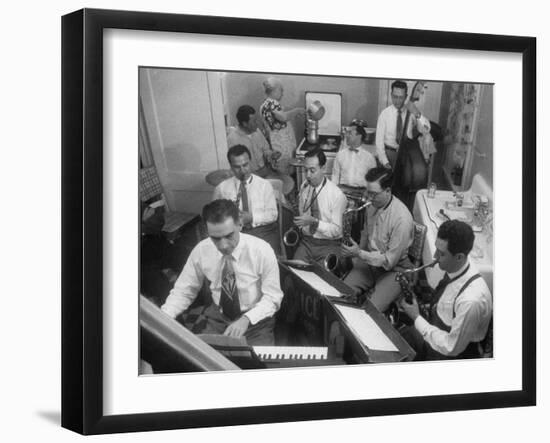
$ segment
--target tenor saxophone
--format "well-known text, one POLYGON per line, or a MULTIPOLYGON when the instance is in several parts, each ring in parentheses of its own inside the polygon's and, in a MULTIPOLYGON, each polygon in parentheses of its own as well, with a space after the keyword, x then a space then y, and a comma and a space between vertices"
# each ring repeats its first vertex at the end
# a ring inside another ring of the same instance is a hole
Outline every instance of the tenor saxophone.
MULTIPOLYGON (((352 243, 350 242, 352 226, 352 218, 353 214, 362 210, 363 210, 372 204, 372 201, 364 199, 360 200, 364 203, 358 207, 351 207, 346 209, 343 214, 342 221, 343 234, 342 237, 342 244, 349 245, 352 243)), ((334 254, 329 254, 325 257, 324 264, 325 269, 331 272, 341 278, 346 275, 349 270, 349 260, 344 259, 338 255, 334 254)))
MULTIPOLYGON (((283 243, 289 247, 293 247, 297 245, 300 241, 302 235, 300 226, 293 225, 284 233, 283 238, 283 243)), ((296 198, 292 205, 292 207, 294 214, 299 214, 299 207, 298 209, 299 202, 299 198, 296 198)))
POLYGON ((414 268, 404 270, 396 272, 395 280, 400 284, 401 290, 407 303, 412 303, 412 299, 414 295, 410 286, 409 276, 420 271, 434 266, 440 262, 437 259, 427 264, 414 268))

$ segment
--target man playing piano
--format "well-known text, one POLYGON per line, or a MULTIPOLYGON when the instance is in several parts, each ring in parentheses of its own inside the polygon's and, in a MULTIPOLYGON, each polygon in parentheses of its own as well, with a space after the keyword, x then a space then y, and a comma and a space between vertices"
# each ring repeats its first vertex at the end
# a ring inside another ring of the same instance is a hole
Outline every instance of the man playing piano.
POLYGON ((417 352, 417 360, 432 360, 468 358, 480 358, 482 354, 479 344, 486 336, 492 316, 492 296, 486 283, 467 257, 473 248, 474 236, 472 228, 466 223, 456 220, 448 220, 441 225, 435 242, 436 250, 434 256, 445 275, 436 288, 432 298, 429 318, 425 319, 419 313, 418 305, 414 297, 409 305, 403 298, 401 307, 414 323, 414 327, 405 328, 402 334, 417 352))
POLYGON ((209 238, 202 240, 192 251, 179 277, 161 309, 173 319, 185 311, 194 301, 204 282, 208 281, 212 296, 212 303, 203 313, 207 320, 205 329, 200 333, 211 334, 222 334, 233 337, 245 337, 249 345, 274 345, 274 315, 280 306, 283 295, 280 286, 278 263, 274 251, 264 240, 240 232, 241 227, 238 209, 231 200, 219 199, 207 204, 203 209, 202 217, 206 224, 209 238))

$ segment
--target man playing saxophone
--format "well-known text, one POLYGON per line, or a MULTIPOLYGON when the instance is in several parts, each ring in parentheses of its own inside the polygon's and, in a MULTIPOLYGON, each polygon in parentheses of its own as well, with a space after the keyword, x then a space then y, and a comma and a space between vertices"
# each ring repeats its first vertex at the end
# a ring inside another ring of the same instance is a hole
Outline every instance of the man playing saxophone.
POLYGON ((322 265, 327 254, 340 254, 340 244, 342 236, 342 217, 347 205, 347 199, 342 191, 330 180, 325 177, 326 156, 321 149, 317 148, 305 154, 304 166, 306 179, 301 187, 299 197, 299 213, 294 219, 294 223, 301 232, 301 240, 293 259, 308 261, 313 260, 322 265))
POLYGON ((392 172, 383 167, 378 167, 369 170, 365 177, 367 182, 367 198, 372 204, 366 209, 365 225, 361 235, 360 246, 350 238, 351 247, 342 243, 341 254, 345 257, 353 257, 353 268, 344 280, 354 291, 356 296, 360 296, 365 292, 371 290, 370 299, 374 305, 379 311, 384 312, 395 299, 400 295, 401 289, 395 277, 398 270, 413 267, 408 257, 408 249, 413 240, 414 226, 412 216, 406 206, 392 194, 391 189, 393 179, 392 172))

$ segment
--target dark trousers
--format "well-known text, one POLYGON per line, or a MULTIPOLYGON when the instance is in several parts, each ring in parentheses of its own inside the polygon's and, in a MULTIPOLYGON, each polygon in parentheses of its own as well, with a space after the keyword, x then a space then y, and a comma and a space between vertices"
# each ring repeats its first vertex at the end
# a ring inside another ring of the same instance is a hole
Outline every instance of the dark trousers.
POLYGON ((340 250, 341 240, 319 239, 311 237, 312 236, 303 235, 293 258, 298 260, 309 261, 314 261, 318 263, 322 266, 324 265, 324 261, 327 255, 334 254, 340 257, 340 250))
POLYGON ((393 169, 394 169, 396 164, 398 151, 396 149, 387 147, 386 145, 385 149, 385 153, 388 160, 392 168, 393 169))
POLYGON ((257 237, 262 239, 271 245, 276 255, 281 255, 281 247, 279 231, 279 227, 277 221, 269 224, 255 227, 253 228, 243 228, 243 232, 257 237))
MULTIPOLYGON (((264 319, 253 325, 251 323, 244 336, 250 346, 254 346, 258 345, 269 346, 274 345, 274 327, 275 321, 273 317, 269 317, 264 319)), ((223 334, 224 330, 234 321, 223 315, 218 305, 212 303, 204 312, 203 314, 206 318, 206 327, 198 333, 205 334, 223 334)))

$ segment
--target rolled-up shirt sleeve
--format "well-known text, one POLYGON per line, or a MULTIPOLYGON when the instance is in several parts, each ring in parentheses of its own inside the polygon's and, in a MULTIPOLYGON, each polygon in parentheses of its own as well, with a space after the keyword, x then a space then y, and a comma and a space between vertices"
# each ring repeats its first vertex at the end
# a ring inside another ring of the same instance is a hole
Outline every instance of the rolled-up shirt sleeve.
POLYGON ((420 333, 428 344, 436 351, 447 356, 455 356, 463 352, 472 340, 472 333, 479 323, 482 316, 482 309, 480 305, 471 301, 464 301, 462 302, 457 302, 456 311, 456 315, 451 324, 451 330, 447 332, 432 325, 422 317, 418 316, 414 323, 415 327, 420 333))
POLYGON ((175 318, 189 307, 195 299, 202 286, 204 279, 204 275, 199 264, 199 245, 192 251, 186 263, 173 288, 170 292, 164 304, 162 305, 161 310, 173 318, 175 318))
POLYGON ((412 220, 402 219, 396 221, 391 233, 390 239, 387 248, 384 252, 378 250, 370 251, 361 251, 360 258, 364 260, 372 266, 381 267, 388 271, 394 268, 403 256, 406 250, 408 250, 412 240, 413 226, 412 220))
POLYGON ((277 312, 280 307, 283 295, 280 285, 279 269, 277 260, 275 254, 271 248, 266 248, 261 257, 260 280, 260 284, 261 298, 250 310, 246 312, 245 316, 250 320, 251 324, 255 324, 264 319, 272 316, 277 312))

